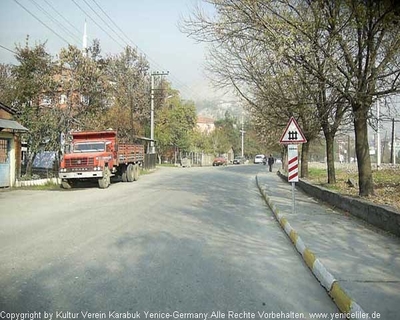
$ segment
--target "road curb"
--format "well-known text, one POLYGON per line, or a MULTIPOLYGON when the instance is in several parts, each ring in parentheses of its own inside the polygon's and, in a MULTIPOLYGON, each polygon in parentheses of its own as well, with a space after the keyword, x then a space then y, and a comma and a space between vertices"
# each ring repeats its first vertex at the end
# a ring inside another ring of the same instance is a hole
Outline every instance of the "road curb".
POLYGON ((267 194, 265 189, 261 187, 258 179, 258 175, 256 175, 256 182, 261 194, 274 214, 277 220, 298 251, 309 268, 320 283, 328 293, 341 312, 347 314, 349 319, 368 319, 367 314, 353 299, 352 300, 332 274, 326 269, 322 263, 308 247, 304 243, 297 232, 292 228, 287 219, 281 214, 279 210, 267 194))

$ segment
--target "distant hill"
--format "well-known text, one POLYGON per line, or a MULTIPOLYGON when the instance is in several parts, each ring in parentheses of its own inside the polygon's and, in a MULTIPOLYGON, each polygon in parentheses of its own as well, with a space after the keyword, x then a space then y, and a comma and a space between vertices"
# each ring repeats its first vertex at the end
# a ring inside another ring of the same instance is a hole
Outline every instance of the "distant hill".
POLYGON ((214 99, 212 100, 201 100, 196 103, 197 114, 206 117, 210 117, 216 120, 225 118, 226 112, 229 112, 232 116, 236 117, 240 117, 243 109, 239 101, 230 100, 224 99, 214 99))

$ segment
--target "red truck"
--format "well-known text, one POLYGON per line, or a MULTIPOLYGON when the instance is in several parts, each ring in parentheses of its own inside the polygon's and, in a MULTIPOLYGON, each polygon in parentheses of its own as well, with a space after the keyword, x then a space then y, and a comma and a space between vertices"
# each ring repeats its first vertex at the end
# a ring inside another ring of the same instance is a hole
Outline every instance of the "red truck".
POLYGON ((97 180, 99 187, 103 189, 109 186, 111 177, 117 175, 121 176, 123 182, 131 182, 139 179, 140 166, 144 163, 144 146, 136 144, 118 143, 117 131, 113 130, 107 130, 105 131, 91 131, 73 132, 69 152, 64 154, 60 164, 59 177, 62 181, 62 187, 66 189, 71 189, 78 180, 97 180))

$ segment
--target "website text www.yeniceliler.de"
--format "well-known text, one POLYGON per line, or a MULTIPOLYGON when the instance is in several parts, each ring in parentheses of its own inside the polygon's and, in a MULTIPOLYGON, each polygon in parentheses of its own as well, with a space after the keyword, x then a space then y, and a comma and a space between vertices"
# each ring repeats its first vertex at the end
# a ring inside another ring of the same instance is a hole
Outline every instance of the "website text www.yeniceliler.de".
POLYGON ((243 311, 239 312, 231 311, 187 312, 175 311, 168 312, 132 311, 121 312, 111 311, 104 312, 104 311, 95 312, 83 311, 70 311, 60 310, 51 312, 47 311, 18 313, 8 312, 0 310, 0 319, 19 320, 50 319, 48 320, 59 319, 199 319, 203 320, 212 319, 327 319, 331 320, 338 319, 382 319, 379 312, 367 313, 360 311, 345 313, 318 313, 278 312, 256 311, 258 312, 243 311))

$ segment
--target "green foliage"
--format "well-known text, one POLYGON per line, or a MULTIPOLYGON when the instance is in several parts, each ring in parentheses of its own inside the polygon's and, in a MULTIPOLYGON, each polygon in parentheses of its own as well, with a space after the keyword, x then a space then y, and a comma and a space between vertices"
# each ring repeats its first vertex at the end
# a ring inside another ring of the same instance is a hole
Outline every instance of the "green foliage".
POLYGON ((209 136, 211 147, 215 156, 218 156, 223 154, 230 150, 230 143, 227 135, 222 128, 216 128, 209 136))
POLYGON ((67 133, 72 129, 83 129, 87 130, 94 129, 100 126, 99 121, 99 115, 106 110, 106 105, 107 89, 108 82, 105 76, 104 66, 105 62, 97 55, 100 53, 99 44, 95 42, 93 50, 89 47, 89 53, 92 52, 93 57, 98 59, 92 59, 86 56, 76 46, 70 46, 61 50, 58 65, 59 84, 59 91, 66 96, 66 106, 62 109, 62 122, 61 124, 62 132, 67 133))
POLYGON ((13 104, 17 110, 17 118, 20 123, 29 129, 28 133, 24 135, 24 139, 28 142, 29 150, 29 155, 27 167, 28 174, 31 174, 32 164, 37 153, 41 150, 54 150, 58 142, 59 111, 51 107, 52 102, 54 101, 56 89, 56 84, 54 80, 55 67, 49 54, 46 51, 45 44, 38 43, 35 47, 29 48, 28 39, 25 47, 17 47, 17 53, 16 57, 20 64, 13 68, 14 85, 13 104), (44 97, 47 104, 42 104, 44 97))
POLYGON ((192 151, 198 152, 202 152, 206 154, 210 154, 214 153, 210 137, 209 135, 196 129, 195 129, 192 134, 192 151))
POLYGON ((164 107, 157 113, 155 131, 155 137, 157 141, 157 145, 160 153, 163 153, 172 147, 178 148, 182 151, 190 151, 192 145, 193 137, 195 136, 194 131, 197 119, 194 103, 190 101, 184 102, 179 99, 174 99, 169 105, 164 107))
POLYGON ((13 102, 14 88, 14 78, 12 74, 12 65, 2 64, 0 64, 0 101, 5 104, 10 106, 13 102))
POLYGON ((112 107, 110 111, 104 118, 105 127, 111 127, 118 130, 122 136, 129 138, 134 135, 145 135, 145 125, 149 122, 150 114, 150 105, 149 94, 150 90, 148 70, 149 66, 148 61, 133 48, 127 46, 124 51, 118 55, 111 57, 107 66, 106 72, 110 85, 108 86, 109 96, 112 100, 112 107))

